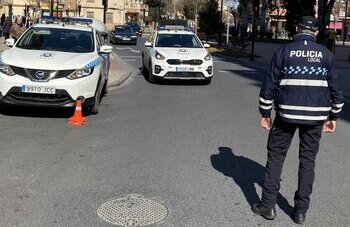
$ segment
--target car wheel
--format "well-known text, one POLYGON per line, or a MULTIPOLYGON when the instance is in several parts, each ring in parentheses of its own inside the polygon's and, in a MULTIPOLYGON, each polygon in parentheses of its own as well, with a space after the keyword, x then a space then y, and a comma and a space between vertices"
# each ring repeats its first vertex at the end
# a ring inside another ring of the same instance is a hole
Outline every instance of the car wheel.
POLYGON ((144 75, 147 75, 148 71, 146 66, 144 62, 144 56, 142 56, 142 71, 144 75))
POLYGON ((155 83, 156 81, 156 79, 152 72, 152 64, 150 61, 148 71, 148 81, 151 83, 155 83))
POLYGON ((102 90, 102 94, 104 97, 107 93, 108 95, 108 80, 106 80, 102 90))
POLYGON ((100 80, 97 86, 94 98, 94 100, 93 104, 90 108, 90 114, 94 115, 98 114, 100 107, 101 97, 101 93, 102 93, 99 88, 101 80, 100 80))

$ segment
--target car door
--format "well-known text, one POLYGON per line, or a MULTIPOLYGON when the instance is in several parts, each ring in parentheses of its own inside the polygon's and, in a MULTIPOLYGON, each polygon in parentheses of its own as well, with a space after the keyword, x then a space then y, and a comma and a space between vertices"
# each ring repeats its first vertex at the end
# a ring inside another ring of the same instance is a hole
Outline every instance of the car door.
MULTIPOLYGON (((104 78, 102 79, 107 80, 108 80, 109 71, 110 63, 110 58, 109 54, 107 54, 99 53, 99 54, 102 58, 103 59, 101 69, 101 73, 104 78)), ((97 46, 98 50, 99 50, 101 46, 105 45, 105 42, 101 35, 97 32, 96 33, 97 46)))
MULTIPOLYGON (((151 56, 151 51, 153 50, 150 50, 154 48, 152 47, 144 47, 144 51, 143 49, 144 55, 144 61, 145 65, 148 65, 149 60, 150 62, 151 56)), ((152 43, 154 45, 156 34, 157 33, 153 33, 149 39, 148 41, 152 43)))

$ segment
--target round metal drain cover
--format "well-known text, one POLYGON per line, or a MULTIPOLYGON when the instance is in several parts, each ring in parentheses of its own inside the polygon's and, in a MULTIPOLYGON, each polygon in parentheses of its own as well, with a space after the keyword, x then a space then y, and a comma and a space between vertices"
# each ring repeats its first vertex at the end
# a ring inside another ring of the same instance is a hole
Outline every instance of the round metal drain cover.
POLYGON ((148 199, 142 197, 138 195, 130 195, 125 198, 111 200, 103 204, 97 209, 97 213, 100 218, 105 221, 115 225, 118 225, 127 227, 132 226, 143 226, 153 224, 158 222, 162 220, 166 217, 168 213, 168 209, 163 205, 155 201, 148 199))

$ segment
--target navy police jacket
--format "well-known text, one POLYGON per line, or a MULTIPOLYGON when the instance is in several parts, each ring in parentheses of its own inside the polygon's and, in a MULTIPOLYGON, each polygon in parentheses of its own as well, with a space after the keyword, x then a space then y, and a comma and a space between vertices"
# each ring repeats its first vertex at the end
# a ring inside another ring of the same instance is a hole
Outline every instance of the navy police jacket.
POLYGON ((336 120, 344 104, 342 94, 339 88, 338 81, 338 77, 334 67, 334 56, 328 49, 321 45, 317 44, 314 36, 301 33, 294 36, 294 42, 283 46, 277 50, 272 59, 269 69, 262 86, 259 99, 259 111, 263 117, 270 117, 273 104, 275 104, 276 114, 280 116, 284 121, 291 123, 316 125, 321 124, 328 119, 331 120, 336 120))

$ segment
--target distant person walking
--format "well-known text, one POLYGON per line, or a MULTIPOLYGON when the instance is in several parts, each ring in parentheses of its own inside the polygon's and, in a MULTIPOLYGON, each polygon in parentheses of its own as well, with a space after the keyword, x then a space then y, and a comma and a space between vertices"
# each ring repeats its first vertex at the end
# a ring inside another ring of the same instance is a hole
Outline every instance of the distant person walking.
POLYGON ((2 34, 3 32, 2 33, 3 29, 3 26, 6 19, 5 14, 3 13, 0 19, 0 29, 1 27, 0 36, 4 35, 2 34))
POLYGON ((10 30, 10 34, 15 40, 16 41, 17 41, 19 37, 23 34, 26 29, 26 27, 24 25, 24 20, 22 16, 18 16, 16 19, 16 20, 12 25, 10 30))
POLYGON ((5 40, 9 38, 10 34, 10 30, 12 25, 12 21, 11 17, 8 17, 5 21, 2 27, 3 29, 2 31, 5 38, 5 40))
POLYGON ((338 79, 334 65, 334 55, 326 48, 316 43, 316 37, 318 33, 318 24, 316 18, 309 16, 304 16, 298 21, 298 33, 294 37, 294 42, 283 46, 275 53, 270 65, 269 71, 261 88, 259 110, 262 116, 261 126, 269 131, 267 146, 268 153, 264 183, 262 189, 262 198, 260 203, 253 204, 252 208, 253 212, 271 220, 276 217, 275 205, 280 187, 280 181, 283 164, 296 129, 298 129, 300 141, 299 148, 299 159, 298 188, 294 196, 294 204, 293 221, 298 224, 303 224, 309 207, 311 193, 315 175, 314 171, 316 155, 318 151, 322 132, 331 133, 336 130, 336 121, 343 107, 343 97, 338 85, 338 79), (276 116, 272 125, 270 114, 274 102, 276 109, 276 116))

